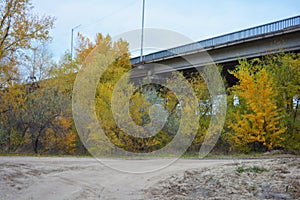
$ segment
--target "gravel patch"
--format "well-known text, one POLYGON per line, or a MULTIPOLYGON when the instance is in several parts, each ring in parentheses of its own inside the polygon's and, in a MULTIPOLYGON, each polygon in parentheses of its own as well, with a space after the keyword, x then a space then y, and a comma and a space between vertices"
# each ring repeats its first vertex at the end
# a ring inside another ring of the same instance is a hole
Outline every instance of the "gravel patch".
POLYGON ((185 199, 300 199, 300 158, 279 158, 275 159, 266 159, 248 162, 238 162, 215 167, 205 168, 194 170, 187 170, 182 173, 171 176, 149 187, 148 189, 144 190, 145 194, 148 199, 170 199, 174 200, 185 199))

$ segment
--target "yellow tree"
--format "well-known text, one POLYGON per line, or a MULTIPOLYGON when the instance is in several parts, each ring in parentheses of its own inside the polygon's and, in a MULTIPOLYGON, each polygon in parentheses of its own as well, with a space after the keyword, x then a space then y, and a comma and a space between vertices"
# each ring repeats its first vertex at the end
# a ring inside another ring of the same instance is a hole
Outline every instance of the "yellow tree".
POLYGON ((212 103, 213 103, 209 93, 208 88, 203 77, 203 73, 202 75, 199 73, 194 73, 196 74, 192 74, 192 78, 189 80, 191 84, 192 85, 199 102, 199 110, 197 111, 199 116, 199 128, 196 135, 192 145, 190 149, 198 149, 203 142, 205 137, 207 133, 207 130, 209 125, 212 112, 212 103))
MULTIPOLYGON (((118 82, 121 78, 131 67, 130 59, 128 49, 128 43, 121 40, 114 42, 113 43, 110 37, 97 34, 94 42, 79 34, 79 44, 77 50, 77 58, 78 63, 83 63, 82 70, 84 71, 87 66, 91 66, 86 74, 94 74, 93 70, 98 70, 95 68, 105 67, 105 71, 97 82, 95 98, 95 107, 91 109, 96 112, 101 128, 107 137, 107 138, 101 136, 95 128, 97 125, 94 124, 82 123, 82 129, 81 137, 89 148, 89 151, 97 155, 100 153, 101 155, 114 152, 116 147, 122 148, 131 152, 147 151, 149 147, 155 144, 155 138, 140 138, 143 133, 142 127, 130 134, 118 126, 123 125, 129 126, 136 124, 141 125, 143 116, 146 115, 147 111, 146 106, 148 105, 146 100, 142 94, 138 92, 138 88, 129 82, 129 77, 125 78, 120 86, 125 89, 123 93, 122 89, 114 95, 116 96, 120 95, 120 98, 115 98, 116 102, 112 102, 113 92, 118 82), (127 121, 128 118, 122 117, 125 105, 128 105, 129 113, 124 114, 130 114, 133 120, 127 121), (113 114, 118 115, 120 120, 117 124, 113 114), (113 113, 112 110, 112 106, 115 106, 117 111, 113 113), (114 144, 112 149, 108 144, 108 142, 114 144), (126 91, 132 91, 133 93, 126 93, 126 91), (110 62, 106 64, 106 60, 110 60, 110 62), (93 57, 97 54, 98 57, 93 57)), ((87 85, 86 90, 90 90, 89 85, 92 78, 83 78, 80 85, 87 85)), ((77 103, 84 107, 89 104, 85 98, 81 101, 77 103)), ((88 121, 86 116, 84 122, 88 121)))
MULTIPOLYGON (((48 69, 51 79, 43 80, 39 82, 39 86, 30 96, 38 103, 31 109, 36 113, 33 115, 41 116, 34 122, 39 122, 43 128, 40 133, 40 150, 49 153, 74 153, 76 149, 80 149, 80 142, 74 126, 71 110, 71 103, 72 89, 78 67, 78 63, 72 60, 69 54, 65 54, 59 64, 48 69), (43 120, 45 115, 47 120, 43 120)), ((38 133, 30 133, 35 135, 38 133)))
POLYGON ((28 82, 25 84, 15 84, 2 90, 0 98, 1 102, 0 107, 0 144, 8 151, 20 151, 44 153, 73 153, 75 149, 75 144, 77 137, 73 122, 71 111, 71 97, 72 87, 75 77, 74 71, 78 68, 73 62, 69 60, 67 56, 60 64, 60 66, 53 67, 51 78, 44 80, 28 82))
POLYGON ((228 126, 232 131, 229 135, 229 140, 232 146, 244 151, 248 151, 251 150, 251 144, 254 150, 262 150, 263 147, 267 147, 269 150, 276 146, 280 145, 281 137, 282 133, 284 133, 286 129, 281 122, 280 110, 276 107, 276 93, 274 90, 274 86, 273 79, 268 75, 267 70, 257 65, 256 60, 248 62, 244 60, 240 62, 240 64, 237 69, 231 72, 239 81, 238 85, 232 87, 232 95, 238 98, 238 102, 234 102, 237 104, 230 114, 230 120, 228 126))
POLYGON ((49 31, 53 26, 53 21, 54 21, 52 17, 40 17, 32 13, 33 8, 29 0, 5 0, 0 2, 0 16, 1 14, 0 22, 0 87, 3 87, 12 82, 16 78, 18 70, 16 66, 22 62, 22 60, 26 59, 26 55, 23 50, 31 50, 35 41, 41 41, 41 42, 49 40, 49 31))
MULTIPOLYGON (((0 2, 0 81, 0 88, 1 92, 0 101, 0 114, 1 122, 0 135, 9 140, 8 148, 9 150, 13 140, 14 141, 20 143, 28 128, 27 124, 23 122, 26 120, 25 114, 26 110, 26 90, 24 85, 18 85, 16 80, 19 78, 18 66, 22 64, 29 57, 28 53, 34 48, 33 46, 35 42, 44 42, 50 40, 49 31, 53 26, 53 17, 40 17, 32 13, 33 8, 29 0, 5 0, 0 2), (19 137, 11 137, 14 135, 19 137)), ((11 149, 14 149, 17 145, 11 149)))

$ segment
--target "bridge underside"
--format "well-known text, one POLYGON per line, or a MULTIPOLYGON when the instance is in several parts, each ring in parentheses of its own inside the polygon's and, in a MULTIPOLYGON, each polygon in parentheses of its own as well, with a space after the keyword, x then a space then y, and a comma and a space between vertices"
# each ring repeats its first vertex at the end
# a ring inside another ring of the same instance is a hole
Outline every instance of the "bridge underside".
POLYGON ((238 64, 238 60, 244 58, 250 59, 283 52, 300 52, 300 27, 296 27, 296 28, 284 30, 272 33, 236 41, 195 51, 180 55, 153 60, 143 62, 143 66, 139 63, 135 64, 136 69, 132 74, 131 79, 135 82, 146 77, 161 77, 168 76, 173 71, 182 71, 186 74, 208 65, 213 64, 219 64, 223 66, 223 74, 227 80, 228 86, 234 85, 237 80, 228 73, 228 69, 233 69, 238 64))

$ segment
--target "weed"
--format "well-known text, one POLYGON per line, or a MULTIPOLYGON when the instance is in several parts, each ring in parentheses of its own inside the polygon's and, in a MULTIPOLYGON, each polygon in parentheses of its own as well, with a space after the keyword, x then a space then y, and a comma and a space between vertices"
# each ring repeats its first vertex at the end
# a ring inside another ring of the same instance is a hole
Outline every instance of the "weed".
POLYGON ((257 166, 248 167, 244 166, 239 166, 236 168, 236 172, 240 173, 247 172, 261 173, 265 171, 268 171, 266 168, 257 166))

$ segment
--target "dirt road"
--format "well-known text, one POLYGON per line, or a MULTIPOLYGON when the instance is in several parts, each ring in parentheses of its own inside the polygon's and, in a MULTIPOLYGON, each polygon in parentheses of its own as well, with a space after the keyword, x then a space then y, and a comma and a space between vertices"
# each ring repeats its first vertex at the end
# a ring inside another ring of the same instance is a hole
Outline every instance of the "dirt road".
MULTIPOLYGON (((14 199, 66 199, 70 200, 79 199, 145 199, 143 190, 156 183, 166 177, 190 169, 200 169, 206 167, 215 166, 235 162, 234 160, 203 160, 181 159, 167 167, 154 172, 134 174, 115 170, 92 158, 77 158, 69 157, 65 158, 41 157, 0 157, 0 199, 7 200, 14 199)), ((114 168, 125 165, 128 169, 133 166, 137 169, 152 167, 160 163, 169 161, 168 159, 138 160, 108 159, 103 159, 104 163, 114 168)))

